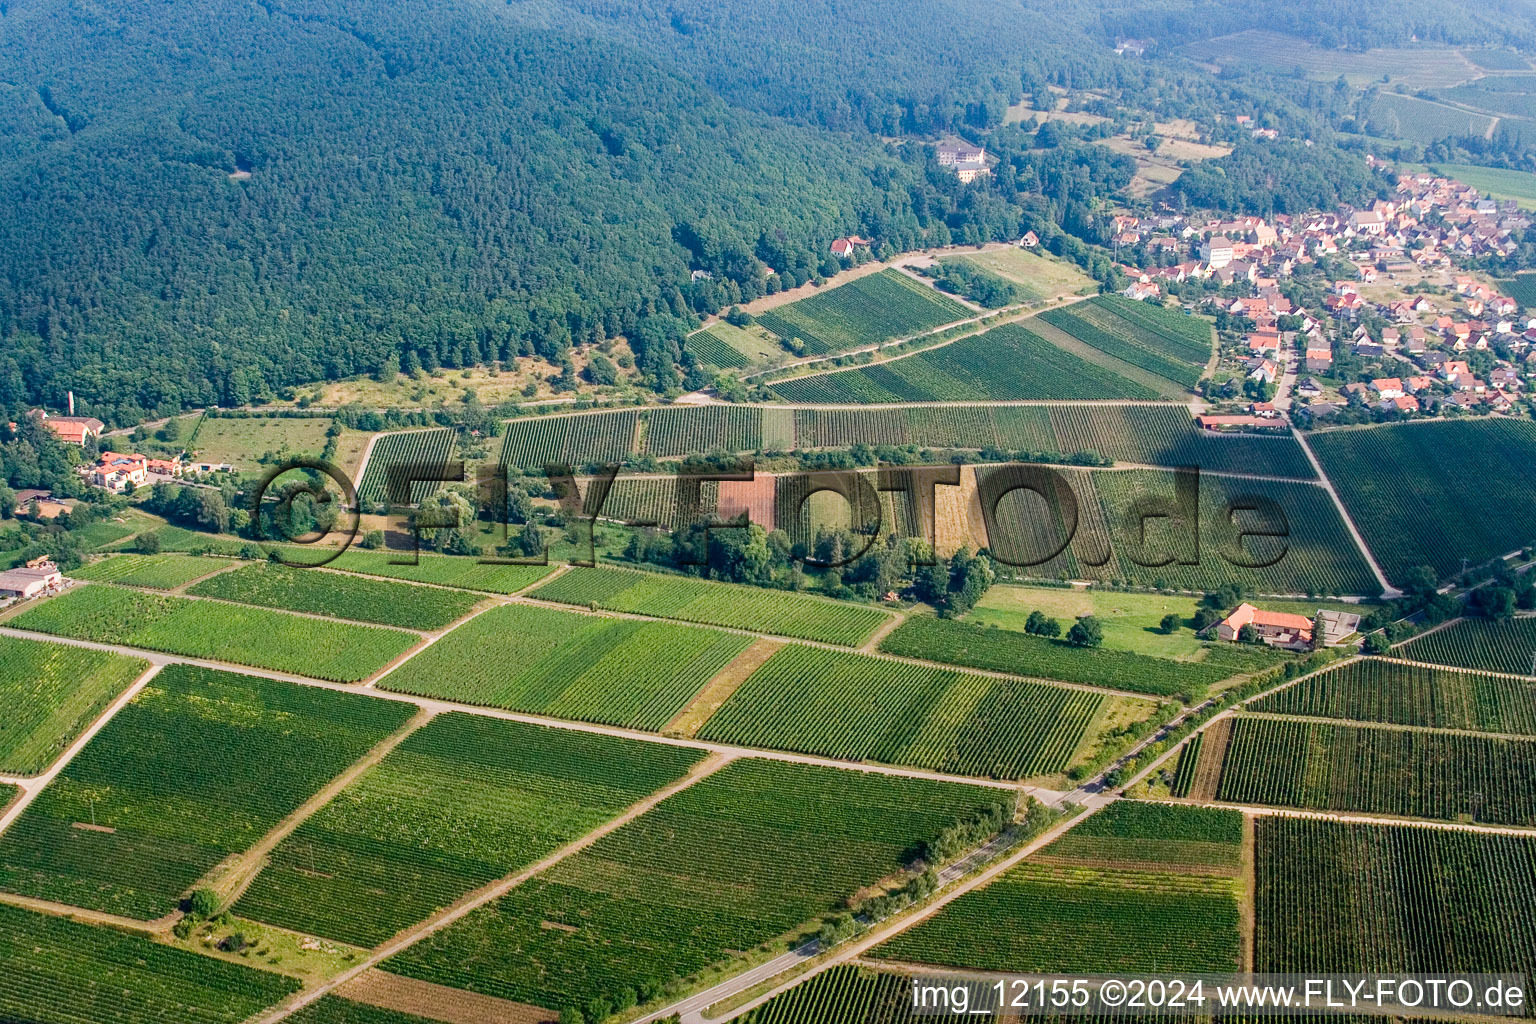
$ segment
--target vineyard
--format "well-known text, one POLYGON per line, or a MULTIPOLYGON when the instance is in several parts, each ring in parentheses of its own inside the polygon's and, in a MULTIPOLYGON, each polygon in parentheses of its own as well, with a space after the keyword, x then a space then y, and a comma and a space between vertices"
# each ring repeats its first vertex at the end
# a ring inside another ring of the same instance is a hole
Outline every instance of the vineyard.
POLYGON ((718 332, 712 328, 691 334, 685 342, 685 349, 693 355, 702 364, 723 369, 744 368, 750 365, 750 360, 741 352, 720 337, 718 332))
POLYGON ((926 1019, 915 1015, 912 1010, 911 977, 901 974, 872 971, 861 967, 838 965, 812 977, 739 1018, 742 1024, 913 1024, 926 1019))
POLYGON ((1195 780, 1199 765, 1204 733, 1199 731, 1180 750, 1175 770, 1170 783, 1170 795, 1175 798, 1183 799, 1189 796, 1195 780))
POLYGON ((1439 819, 1463 818, 1500 825, 1536 825, 1536 740, 1516 740, 1381 727, 1358 727, 1245 716, 1235 721, 1217 787, 1217 798, 1222 801, 1439 819))
POLYGON ((104 585, 74 589, 31 609, 11 622, 13 626, 45 633, 233 663, 342 682, 357 682, 372 675, 419 641, 415 634, 381 627, 328 622, 272 610, 146 593, 104 585))
POLYGON ((465 615, 482 600, 475 594, 364 578, 320 570, 296 568, 274 564, 255 564, 214 576, 191 588, 189 594, 272 608, 309 613, 415 629, 430 630, 441 629, 465 615))
POLYGON ((1022 778, 1065 769, 1096 723, 1107 701, 1097 694, 1041 684, 1003 680, 791 644, 776 653, 737 689, 700 731, 699 738, 862 761, 867 760, 1007 779, 1022 778))
POLYGON ((88 725, 149 666, 143 660, 52 643, 0 636, 0 706, 6 710, 0 720, 0 774, 21 776, 41 774, 88 725))
POLYGON ((416 564, 392 564, 392 559, 410 559, 411 552, 375 553, 353 549, 345 552, 327 564, 327 568, 497 594, 513 594, 525 589, 552 571, 552 566, 484 564, 473 558, 435 555, 423 553, 418 556, 416 564))
POLYGON ((991 971, 1116 973, 1231 972, 1239 968, 1242 947, 1237 882, 1222 877, 1043 865, 1026 861, 985 887, 967 893, 932 916, 873 949, 872 956, 906 962, 991 971))
POLYGON ((1159 696, 1203 695, 1207 688, 1237 673, 1227 663, 1179 662, 1125 651, 1076 647, 1063 641, 1014 631, 915 614, 882 640, 879 647, 887 653, 1018 675, 1100 686, 1159 696))
POLYGON ((1464 619, 1444 628, 1415 639, 1396 649, 1396 653, 1408 659, 1462 668, 1530 676, 1534 674, 1532 659, 1536 652, 1536 616, 1508 620, 1464 619))
MULTIPOLYGON (((717 514, 721 481, 686 481, 682 476, 669 475, 656 477, 617 477, 599 506, 597 490, 588 487, 584 493, 583 514, 630 524, 656 524, 664 528, 676 529, 717 514), (690 512, 687 503, 696 501, 690 512), (697 495, 690 490, 696 483, 697 495)), ((759 474, 756 480, 772 489, 774 477, 759 474)))
POLYGON ((330 995, 326 995, 285 1019, 293 1024, 437 1024, 434 1020, 399 1011, 382 1008, 330 995))
POLYGON ((1331 430, 1310 434, 1309 441, 1354 521, 1389 579, 1398 582, 1418 566, 1431 566, 1442 580, 1459 573, 1464 557, 1474 566, 1536 541, 1536 530, 1528 516, 1511 515, 1509 510, 1528 508, 1536 501, 1536 476, 1529 470, 1536 458, 1536 423, 1487 418, 1471 420, 1393 425, 1362 429, 1331 430))
POLYGON ((553 1009, 586 1005, 590 999, 614 999, 627 987, 646 1000, 668 982, 751 949, 838 907, 860 889, 897 870, 905 852, 998 799, 997 793, 971 786, 874 775, 749 758, 734 762, 504 896, 385 962, 386 971, 553 1009))
POLYGON ((774 394, 793 403, 846 404, 928 401, 1156 399, 1154 391, 1054 346, 1021 324, 1009 323, 943 346, 869 366, 787 380, 770 386, 774 394))
POLYGON ((165 590, 173 589, 229 565, 225 560, 179 554, 157 554, 153 555, 119 554, 87 564, 67 573, 70 578, 165 590))
POLYGON ((144 937, 0 904, 0 1019, 17 1022, 103 1022, 107 1024, 237 1024, 300 988, 297 980, 173 948, 144 937))
POLYGON ((507 875, 588 832, 639 799, 681 777, 700 757, 699 751, 459 714, 446 714, 414 733, 275 849, 269 863, 236 906, 236 915, 369 948, 449 905, 468 892, 507 875))
POLYGON ((383 679, 379 687, 390 691, 575 720, 657 731, 682 710, 717 672, 751 643, 750 637, 690 626, 580 614, 524 605, 492 608, 451 632, 383 679))
POLYGON ((411 716, 415 709, 407 704, 183 666, 169 666, 123 708, 0 838, 0 890, 141 919, 153 919, 172 910, 181 895, 217 863, 245 849, 411 716))
POLYGON ((578 468, 591 464, 621 463, 635 451, 639 427, 639 412, 634 409, 608 412, 586 413, 511 420, 506 424, 501 459, 505 467, 542 472, 547 464, 558 464, 578 468))
POLYGON ((1529 912, 1531 893, 1536 890, 1536 840, 1518 837, 1416 827, 1360 825, 1283 817, 1262 817, 1256 820, 1255 970, 1267 972, 1354 973, 1445 972, 1536 972, 1536 920, 1529 912))
POLYGON ((1036 860, 1101 868, 1235 875, 1240 865, 1244 828, 1241 812, 1122 800, 1083 821, 1038 854, 1036 860))
POLYGON ((1536 683, 1500 676, 1411 665, 1375 659, 1356 660, 1308 678, 1251 705, 1252 710, 1270 713, 1536 736, 1536 683))
POLYGON ((818 355, 881 344, 894 339, 907 337, 978 315, 968 307, 892 268, 824 290, 810 297, 757 315, 758 324, 783 340, 791 350, 818 355))
POLYGON ((417 503, 434 493, 441 485, 430 477, 444 475, 439 471, 450 461, 455 445, 455 433, 450 427, 382 434, 376 438, 357 487, 359 502, 378 504, 389 502, 388 475, 390 467, 411 467, 411 476, 428 477, 410 484, 410 503, 417 503))
MULTIPOLYGON (((1176 331, 1164 328, 1150 316, 1152 309, 1145 307, 1136 313, 1097 299, 1040 313, 1042 320, 1095 349, 1188 388, 1193 388, 1202 375, 1213 348, 1212 330, 1206 321, 1196 321, 1204 337, 1202 344, 1176 331)), ((1179 321, 1190 320, 1183 313, 1171 314, 1158 310, 1162 317, 1177 317, 1179 321)))
POLYGON ((636 613, 851 646, 857 646, 891 617, 878 609, 761 588, 709 582, 697 579, 605 568, 575 568, 534 591, 531 596, 560 603, 636 613))
POLYGON ((766 450, 787 450, 794 447, 793 413, 785 409, 727 405, 673 406, 645 411, 643 452, 661 458, 671 458, 720 450, 731 452, 766 450))

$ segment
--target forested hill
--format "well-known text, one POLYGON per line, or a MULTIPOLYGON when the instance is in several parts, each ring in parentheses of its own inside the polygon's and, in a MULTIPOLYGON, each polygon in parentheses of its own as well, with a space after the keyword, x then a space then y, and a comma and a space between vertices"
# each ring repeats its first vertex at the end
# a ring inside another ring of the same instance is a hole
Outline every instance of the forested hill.
POLYGON ((837 136, 735 108, 631 46, 552 25, 542 5, 523 10, 465 0, 358 4, 334 0, 212 0, 208 2, 7 0, 0 23, 0 403, 59 399, 71 387, 94 410, 242 401, 278 385, 369 370, 398 350, 450 365, 529 351, 556 356, 572 341, 625 330, 652 342, 641 367, 675 378, 675 324, 692 267, 747 276, 759 258, 777 270, 813 273, 829 239, 874 221, 916 232, 906 188, 886 187, 908 173, 874 139, 837 136))

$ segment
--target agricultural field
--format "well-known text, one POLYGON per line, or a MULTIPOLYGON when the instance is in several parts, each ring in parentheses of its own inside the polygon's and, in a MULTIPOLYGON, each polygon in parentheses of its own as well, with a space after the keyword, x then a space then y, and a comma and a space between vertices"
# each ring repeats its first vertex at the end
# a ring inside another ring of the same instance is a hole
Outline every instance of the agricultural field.
POLYGON ((1512 279, 1495 282, 1504 293, 1515 299, 1522 307, 1529 308, 1536 307, 1536 272, 1520 272, 1512 279))
MULTIPOLYGON (((1249 668, 1236 665, 1211 648, 1207 661, 1179 661, 1108 648, 1079 648, 1058 640, 1000 628, 915 614, 882 640, 879 648, 887 653, 1024 676, 1099 686, 1159 696, 1181 695, 1198 698, 1210 687, 1249 668)), ((1069 620, 1062 622, 1063 632, 1073 623, 1069 620)), ((1280 660, 1271 656, 1269 663, 1280 660)))
POLYGON ((0 890, 146 920, 171 912, 182 895, 224 858, 248 848, 335 776, 404 723, 416 710, 408 704, 186 666, 168 666, 105 726, 0 839, 0 890))
MULTIPOLYGON (((455 432, 449 427, 381 434, 377 437, 363 470, 363 475, 357 486, 359 502, 376 504, 388 502, 388 471, 390 466, 421 467, 426 471, 420 475, 441 475, 437 470, 449 463, 455 447, 455 432)), ((413 481, 410 491, 410 503, 417 503, 434 493, 442 484, 436 481, 413 481)))
MULTIPOLYGON (((1429 169, 1435 174, 1452 178, 1476 189, 1487 196, 1498 199, 1512 199, 1518 202, 1523 209, 1536 209, 1536 174, 1526 171, 1461 164, 1435 164, 1429 169)), ((1512 296, 1523 305, 1532 305, 1518 295, 1512 296)))
POLYGON ((754 323, 745 327, 737 327, 722 320, 689 336, 685 345, 701 362, 724 369, 744 367, 756 363, 763 363, 787 355, 780 338, 754 323))
POLYGON ((1384 92, 1377 95, 1368 109, 1369 127, 1372 132, 1426 144, 1449 137, 1486 135, 1494 124, 1494 118, 1486 114, 1469 111, 1412 96, 1384 92))
POLYGON ((324 621, 277 611, 101 586, 74 589, 31 609, 8 623, 16 627, 46 633, 286 672, 340 682, 354 682, 366 679, 418 642, 417 635, 394 629, 324 621))
POLYGON ((957 262, 970 265, 1003 278, 1012 283, 1028 302, 1040 302, 1082 293, 1087 289, 1096 289, 1096 284, 1073 264, 1055 257, 1015 247, 943 257, 941 262, 957 262))
POLYGON ((192 587, 188 594, 247 604, 421 630, 439 630, 469 613, 483 598, 471 593, 371 579, 320 570, 259 563, 230 572, 222 573, 192 587))
POLYGON ((1248 30, 1194 42, 1182 48, 1185 54, 1197 60, 1221 66, 1262 67, 1286 74, 1300 68, 1309 77, 1331 82, 1342 75, 1358 89, 1382 81, 1384 75, 1413 89, 1446 86, 1472 78, 1481 71, 1459 51, 1446 47, 1374 48, 1363 51, 1335 49, 1315 45, 1296 37, 1270 31, 1248 30))
POLYGON ((1497 621, 1469 618, 1396 647, 1395 654, 1411 660, 1467 669, 1536 676, 1532 661, 1536 646, 1536 617, 1497 621))
POLYGON ((381 1008, 335 996, 327 995, 287 1018, 293 1024, 438 1024, 433 1020, 398 1011, 381 1008))
POLYGON ((839 907, 861 889, 898 870, 905 852, 999 800, 1000 794, 990 789, 746 758, 730 764, 492 903, 385 962, 385 971, 557 1010, 617 997, 627 987, 646 1000, 669 982, 774 940, 839 907))
MULTIPOLYGON (((296 456, 319 457, 327 445, 327 433, 333 422, 329 417, 203 416, 197 420, 192 432, 184 425, 182 429, 186 444, 195 461, 232 465, 237 471, 257 473, 279 459, 296 456)), ((366 444, 367 432, 343 430, 343 435, 351 434, 366 444)))
POLYGON ((1536 920, 1529 912, 1530 894, 1536 890, 1536 839, 1407 826, 1349 824, 1266 815, 1256 820, 1255 970, 1263 972, 1364 973, 1437 972, 1521 972, 1529 976, 1536 968, 1536 920))
POLYGON ((227 567, 230 563, 221 559, 190 555, 167 553, 154 555, 126 554, 114 555, 88 563, 68 573, 70 578, 163 590, 174 589, 200 577, 227 567))
MULTIPOLYGON (((587 487, 583 496, 583 514, 590 517, 597 516, 605 520, 639 525, 654 524, 669 529, 683 528, 698 519, 717 515, 721 481, 687 481, 681 475, 670 475, 617 477, 599 506, 597 490, 587 487), (688 488, 697 485, 697 494, 687 493, 688 488)), ((774 478, 760 473, 755 479, 772 491, 774 478)))
POLYGON ((851 1020, 864 1024, 914 1024, 927 1018, 916 1016, 912 1009, 911 976, 891 972, 879 972, 856 966, 838 965, 818 974, 738 1018, 741 1024, 848 1024, 851 1020))
POLYGON ((391 560, 412 558, 410 552, 369 552, 352 548, 326 564, 326 568, 496 594, 514 594, 532 585, 552 571, 554 566, 482 563, 473 558, 420 553, 415 564, 396 564, 391 560))
POLYGON ((506 423, 501 456, 502 464, 509 468, 542 472, 547 464, 560 464, 577 468, 596 463, 622 462, 635 452, 639 427, 639 410, 629 410, 561 415, 510 420, 506 423))
POLYGON ((926 401, 1157 399, 1155 391, 1055 346, 1029 329, 1027 322, 1004 324, 984 333, 910 355, 867 366, 787 380, 769 386, 771 391, 790 402, 819 404, 848 404, 926 401))
MULTIPOLYGON (((149 665, 144 660, 53 643, 0 636, 0 706, 6 710, 0 718, 0 774, 17 776, 40 775, 149 665)), ((5 793, 0 796, 0 808, 7 802, 5 793)))
POLYGON ((703 624, 748 630, 856 647, 891 617, 879 609, 762 588, 710 582, 693 578, 598 567, 573 569, 532 592, 530 596, 561 603, 658 616, 703 624))
POLYGON ((1416 567, 1428 565, 1444 580, 1460 572, 1463 557, 1474 566, 1536 541, 1536 529, 1527 518, 1508 514, 1510 509, 1530 507, 1536 500, 1536 478, 1529 470, 1536 458, 1536 423, 1502 419, 1476 419, 1314 432, 1308 440, 1355 522, 1389 579, 1397 582, 1416 567))
POLYGON ((380 687, 390 691, 549 716, 657 731, 688 705, 713 676, 751 643, 751 637, 691 626, 581 614, 525 605, 495 607, 461 626, 381 680, 380 687))
POLYGON ((606 821, 640 799, 682 777, 702 755, 696 750, 460 714, 445 714, 420 729, 346 789, 273 851, 268 865, 233 909, 238 916, 370 948, 470 892, 541 858, 606 821))
POLYGON ((1536 735, 1536 683, 1495 675, 1403 664, 1379 659, 1356 660, 1308 678, 1249 706, 1252 710, 1267 713, 1510 734, 1536 735))
POLYGON ((1101 298, 1041 313, 1041 319, 1091 347, 1191 389, 1203 374, 1214 347, 1214 332, 1207 321, 1118 297, 1101 298))
POLYGON ((0 904, 0 1019, 18 1022, 107 1022, 123 1024, 238 1024, 300 988, 297 980, 172 948, 145 937, 0 904))
POLYGON ((811 355, 820 355, 876 345, 914 335, 977 315, 972 309, 892 268, 819 291, 810 297, 757 315, 757 324, 782 339, 789 349, 811 355))
MULTIPOLYGON (((780 650, 746 680, 697 733, 703 739, 856 760, 902 764, 970 775, 1012 779, 1062 771, 1097 727, 1109 701, 1099 694, 1036 683, 998 679, 791 644, 780 650)), ((1150 705, 1137 707, 1141 718, 1154 710, 1150 705)))
POLYGON ((1375 726, 1351 726, 1267 718, 1241 717, 1234 722, 1217 789, 1217 799, 1229 802, 1383 814, 1434 819, 1462 818, 1502 825, 1536 826, 1536 740, 1516 740, 1375 726))
POLYGON ((1103 868, 1203 874, 1236 875, 1240 868, 1245 826, 1241 812, 1126 800, 1119 800, 1081 822, 1034 857, 1037 862, 1103 868))
POLYGON ((732 452, 767 450, 786 450, 795 446, 792 411, 777 408, 730 405, 679 406, 647 410, 644 414, 644 433, 643 452, 662 459, 721 450, 732 452))

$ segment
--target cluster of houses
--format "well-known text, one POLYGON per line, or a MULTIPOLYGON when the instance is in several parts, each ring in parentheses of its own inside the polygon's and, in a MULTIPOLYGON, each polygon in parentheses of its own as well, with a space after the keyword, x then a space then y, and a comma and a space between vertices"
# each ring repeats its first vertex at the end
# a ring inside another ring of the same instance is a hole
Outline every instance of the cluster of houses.
POLYGON ((173 479, 182 475, 184 464, 179 461, 148 457, 138 453, 126 454, 109 451, 102 453, 94 465, 80 467, 80 471, 92 485, 117 493, 122 493, 150 482, 152 478, 173 479))

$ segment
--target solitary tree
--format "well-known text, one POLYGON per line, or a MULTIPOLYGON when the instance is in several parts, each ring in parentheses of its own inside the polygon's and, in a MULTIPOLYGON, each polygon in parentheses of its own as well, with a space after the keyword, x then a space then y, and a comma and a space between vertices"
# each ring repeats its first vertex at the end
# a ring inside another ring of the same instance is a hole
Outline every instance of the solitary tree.
POLYGON ((1067 642, 1080 647, 1097 647, 1101 645, 1103 639, 1102 626, 1098 619, 1090 615, 1078 619, 1067 633, 1067 642))
POLYGON ((1160 625, 1162 632, 1166 634, 1171 634, 1176 632, 1182 626, 1182 618, 1178 615, 1173 613, 1169 613, 1162 618, 1160 625))

